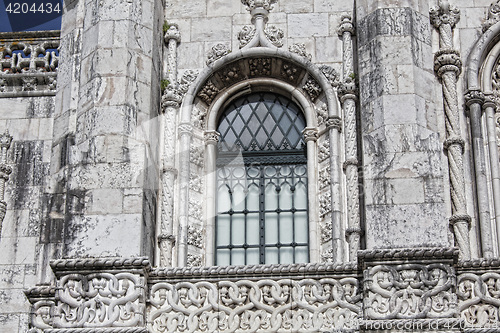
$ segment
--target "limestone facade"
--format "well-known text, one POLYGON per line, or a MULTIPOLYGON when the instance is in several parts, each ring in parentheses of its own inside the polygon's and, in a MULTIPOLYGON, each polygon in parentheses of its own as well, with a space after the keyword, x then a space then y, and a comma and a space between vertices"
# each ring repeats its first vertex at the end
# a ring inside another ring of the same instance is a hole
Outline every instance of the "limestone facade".
POLYGON ((0 331, 26 333, 103 332, 310 332, 402 330, 487 332, 498 330, 500 315, 500 1, 485 0, 226 0, 79 0, 67 0, 65 4, 61 31, 0 33, 0 259, 0 331))

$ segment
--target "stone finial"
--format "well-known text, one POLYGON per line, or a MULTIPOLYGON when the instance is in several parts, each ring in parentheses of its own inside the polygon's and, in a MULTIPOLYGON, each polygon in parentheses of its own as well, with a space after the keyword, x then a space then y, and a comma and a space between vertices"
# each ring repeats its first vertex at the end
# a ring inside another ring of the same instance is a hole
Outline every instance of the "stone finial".
POLYGON ((354 26, 352 21, 352 17, 349 15, 342 15, 341 20, 341 22, 338 29, 338 33, 341 38, 345 32, 349 32, 352 36, 354 33, 354 26))
POLYGON ((174 40, 178 43, 182 42, 181 41, 181 36, 178 25, 176 24, 170 24, 166 32, 165 31, 164 39, 167 44, 170 40, 174 40))
POLYGON ((13 138, 12 137, 9 133, 7 129, 3 134, 0 135, 0 148, 4 149, 9 149, 13 138))
POLYGON ((490 5, 488 12, 487 20, 483 23, 483 33, 496 23, 500 21, 500 0, 497 0, 490 5))
POLYGON ((443 0, 439 2, 438 6, 430 9, 430 18, 433 25, 437 28, 445 24, 449 24, 452 28, 459 22, 460 18, 460 11, 456 6, 451 6, 447 0, 443 0))
POLYGON ((256 9, 262 9, 268 11, 272 10, 273 9, 273 5, 278 1, 276 0, 241 0, 242 4, 246 5, 247 6, 247 10, 252 11, 256 9))

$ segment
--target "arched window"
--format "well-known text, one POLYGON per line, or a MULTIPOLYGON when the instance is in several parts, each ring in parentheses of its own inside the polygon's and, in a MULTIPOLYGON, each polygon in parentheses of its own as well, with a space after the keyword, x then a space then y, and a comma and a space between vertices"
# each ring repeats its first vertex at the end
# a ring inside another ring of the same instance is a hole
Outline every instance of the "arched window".
POLYGON ((260 92, 241 97, 231 102, 220 117, 217 130, 222 135, 218 146, 217 165, 217 190, 216 245, 215 264, 220 265, 288 263, 309 262, 309 245, 307 199, 307 161, 302 132, 307 124, 298 106, 288 98, 272 93, 260 92))

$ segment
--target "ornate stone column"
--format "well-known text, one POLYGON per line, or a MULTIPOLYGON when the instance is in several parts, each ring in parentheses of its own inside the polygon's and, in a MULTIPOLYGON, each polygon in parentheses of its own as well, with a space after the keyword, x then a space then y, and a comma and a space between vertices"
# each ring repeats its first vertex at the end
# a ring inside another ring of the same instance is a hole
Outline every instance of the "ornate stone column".
POLYGON ((440 40, 440 49, 435 55, 435 70, 442 83, 443 91, 446 132, 446 138, 444 145, 448 156, 451 191, 452 211, 453 215, 450 220, 460 252, 461 259, 469 259, 471 255, 469 233, 471 218, 467 213, 466 205, 464 171, 463 163, 464 141, 461 137, 457 92, 457 79, 461 71, 461 61, 459 52, 453 49, 452 29, 460 19, 460 11, 444 0, 436 7, 430 10, 430 18, 432 23, 439 32, 440 40))
POLYGON ((359 195, 358 154, 357 145, 356 104, 357 98, 356 83, 354 78, 353 61, 352 36, 354 33, 354 27, 352 23, 352 18, 348 15, 344 15, 342 19, 338 32, 343 42, 343 82, 339 85, 338 94, 343 108, 344 118, 345 140, 345 156, 344 169, 347 181, 347 214, 348 228, 346 231, 346 237, 349 244, 349 261, 357 261, 357 252, 360 248, 360 239, 361 233, 359 203, 359 195))
POLYGON ((495 97, 491 94, 487 94, 485 97, 485 101, 482 108, 485 110, 487 137, 488 144, 492 186, 493 192, 493 202, 495 214, 494 218, 496 223, 497 238, 500 237, 500 172, 499 157, 497 135, 497 129, 496 114, 497 106, 495 102, 495 97))
POLYGON ((490 258, 494 256, 493 247, 493 242, 491 226, 489 201, 488 190, 488 184, 486 166, 486 161, 484 149, 484 143, 482 129, 482 106, 485 101, 485 97, 483 93, 478 89, 469 89, 465 96, 465 100, 469 111, 470 123, 471 127, 472 145, 476 183, 476 191, 479 216, 479 222, 481 237, 481 242, 482 256, 485 258, 490 258))
POLYGON ((177 172, 175 165, 176 131, 176 118, 182 99, 182 94, 177 87, 177 46, 180 42, 181 37, 177 25, 172 24, 165 34, 164 39, 168 49, 167 56, 167 75, 169 83, 163 93, 162 100, 162 111, 161 120, 162 124, 160 132, 161 145, 162 149, 161 156, 162 161, 161 180, 161 187, 160 222, 157 228, 157 236, 159 251, 159 265, 165 267, 173 267, 173 256, 172 251, 175 244, 174 227, 174 189, 177 172))
POLYGON ((338 148, 341 143, 340 135, 342 130, 342 121, 340 117, 329 114, 326 124, 328 131, 329 140, 330 178, 331 179, 330 184, 331 198, 338 198, 335 200, 331 200, 332 241, 333 262, 337 263, 344 262, 344 252, 345 242, 342 236, 342 232, 344 228, 342 216, 342 204, 341 177, 340 158, 338 148))
MULTIPOLYGON (((319 232, 318 227, 319 223, 318 222, 319 218, 317 205, 310 205, 308 208, 309 219, 310 251, 310 262, 319 262, 320 258, 319 247, 317 243, 319 232)), ((307 159, 313 165, 317 165, 317 159, 316 144, 318 137, 318 128, 306 127, 303 131, 304 140, 307 146, 307 159)), ((308 186, 308 202, 312 203, 317 201, 313 198, 318 194, 317 186, 317 182, 311 182, 308 186)), ((307 171, 309 180, 317 179, 316 172, 317 172, 316 168, 308 168, 307 171)))
POLYGON ((176 117, 182 98, 178 91, 170 84, 165 91, 162 100, 162 107, 163 113, 161 118, 162 122, 162 131, 160 135, 163 147, 162 156, 161 185, 161 210, 159 228, 157 234, 159 250, 159 265, 165 267, 172 267, 172 251, 175 244, 175 237, 173 233, 174 219, 174 188, 177 171, 174 164, 175 160, 176 126, 176 117))
POLYGON ((12 171, 11 167, 7 165, 7 152, 10 147, 12 141, 12 137, 7 130, 2 134, 0 136, 0 197, 0 236, 1 238, 2 224, 5 217, 7 207, 7 203, 4 201, 5 187, 6 182, 7 182, 12 171))
POLYGON ((206 225, 206 229, 205 236, 208 241, 206 242, 205 261, 205 265, 210 266, 214 265, 215 251, 214 245, 215 235, 215 217, 217 213, 216 202, 217 188, 216 165, 217 145, 220 139, 220 134, 216 131, 206 131, 204 134, 205 143, 206 169, 206 199, 208 203, 207 208, 207 216, 208 222, 206 225))
POLYGON ((181 41, 181 37, 180 33, 176 24, 171 24, 168 29, 164 36, 164 40, 167 46, 167 75, 168 81, 172 84, 176 84, 178 75, 177 66, 177 46, 181 41))

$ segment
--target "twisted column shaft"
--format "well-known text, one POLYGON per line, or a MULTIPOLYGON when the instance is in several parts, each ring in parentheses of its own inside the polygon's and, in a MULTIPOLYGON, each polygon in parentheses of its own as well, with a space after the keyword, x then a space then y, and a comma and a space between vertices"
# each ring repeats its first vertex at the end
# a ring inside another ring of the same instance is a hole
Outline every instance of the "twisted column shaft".
POLYGON ((458 9, 449 5, 448 1, 445 0, 440 2, 438 7, 431 9, 430 13, 430 17, 433 24, 440 33, 440 49, 435 56, 435 70, 442 83, 444 103, 446 134, 447 138, 444 143, 444 147, 447 152, 450 175, 450 190, 453 216, 450 219, 450 224, 452 225, 456 242, 460 250, 460 257, 463 259, 469 259, 471 255, 469 230, 471 218, 467 213, 465 193, 465 185, 463 159, 464 146, 464 142, 461 136, 461 131, 459 119, 459 115, 457 91, 457 79, 461 71, 461 64, 460 55, 457 51, 453 50, 452 29, 458 21, 460 13, 458 9))
POLYGON ((173 267, 173 248, 175 244, 174 227, 174 189, 177 172, 175 168, 176 130, 176 117, 182 98, 177 88, 177 46, 180 41, 180 35, 177 25, 173 24, 169 28, 165 34, 164 38, 168 48, 167 59, 167 76, 170 83, 163 93, 162 100, 162 108, 160 136, 161 140, 161 157, 162 161, 160 194, 161 198, 160 215, 160 222, 157 231, 157 236, 159 251, 159 265, 163 267, 173 267))
POLYGON ((349 246, 349 261, 357 261, 357 252, 360 248, 361 227, 359 207, 359 186, 357 139, 356 122, 356 84, 354 78, 352 41, 352 35, 354 32, 354 27, 350 16, 343 16, 338 32, 343 42, 343 81, 339 87, 338 92, 342 104, 344 116, 345 144, 345 155, 344 170, 346 175, 347 199, 347 214, 348 228, 346 231, 346 236, 349 246))
POLYGON ((4 201, 5 189, 6 182, 7 182, 12 171, 12 169, 6 164, 7 160, 7 152, 10 147, 12 140, 12 136, 9 135, 8 131, 0 135, 0 195, 0 238, 1 236, 2 226, 5 216, 7 207, 7 203, 4 201))

